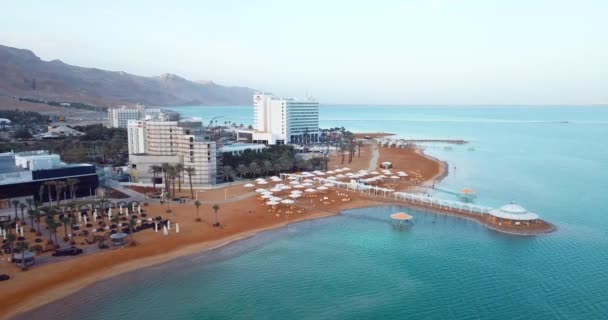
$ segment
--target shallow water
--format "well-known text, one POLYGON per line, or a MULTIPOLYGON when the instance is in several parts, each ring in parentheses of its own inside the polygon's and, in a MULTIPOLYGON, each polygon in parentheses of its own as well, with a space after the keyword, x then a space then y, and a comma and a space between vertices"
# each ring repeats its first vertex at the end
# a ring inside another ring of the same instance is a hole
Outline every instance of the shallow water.
MULTIPOLYGON (((384 130, 407 138, 467 139, 469 144, 446 149, 445 144, 427 144, 426 152, 450 163, 450 174, 438 187, 449 192, 435 191, 436 196, 453 199, 451 192, 469 186, 478 192, 477 204, 497 206, 514 200, 557 225, 557 232, 544 236, 521 237, 498 234, 470 221, 415 211, 416 224, 405 230, 395 229, 384 219, 400 207, 369 208, 350 211, 340 216, 294 224, 284 229, 265 233, 210 252, 130 273, 100 283, 60 302, 45 306, 27 318, 101 319, 130 317, 152 319, 247 319, 258 318, 305 319, 356 318, 419 319, 603 319, 608 317, 608 245, 608 204, 605 200, 608 189, 608 109, 595 107, 462 107, 322 106, 321 126, 342 126, 361 132, 384 130)), ((188 107, 186 112, 203 116, 213 113, 239 114, 233 121, 250 123, 250 107, 204 109, 188 107)))

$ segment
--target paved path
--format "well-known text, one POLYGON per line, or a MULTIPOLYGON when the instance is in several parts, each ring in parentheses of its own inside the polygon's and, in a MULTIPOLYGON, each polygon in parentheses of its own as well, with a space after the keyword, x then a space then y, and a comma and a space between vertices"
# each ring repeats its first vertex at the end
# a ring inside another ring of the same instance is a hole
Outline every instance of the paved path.
POLYGON ((249 198, 258 194, 255 192, 251 192, 231 198, 225 200, 213 201, 204 201, 198 200, 203 204, 220 204, 236 202, 245 199, 249 198))
POLYGON ((378 166, 379 155, 379 151, 378 144, 374 141, 372 144, 371 149, 372 147, 372 156, 370 160, 370 164, 368 170, 369 171, 373 171, 377 170, 378 166))

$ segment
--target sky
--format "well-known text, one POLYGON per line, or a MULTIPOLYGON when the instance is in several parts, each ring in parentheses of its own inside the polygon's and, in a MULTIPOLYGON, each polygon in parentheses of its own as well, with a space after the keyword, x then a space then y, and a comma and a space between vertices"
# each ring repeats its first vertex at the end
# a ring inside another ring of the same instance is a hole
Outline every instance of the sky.
POLYGON ((315 0, 295 1, 236 1, 230 0, 200 1, 114 1, 20 0, 3 2, 0 12, 0 44, 29 49, 45 60, 59 59, 70 64, 127 72, 146 76, 173 73, 192 80, 210 80, 223 85, 252 87, 286 97, 312 96, 324 103, 439 104, 608 104, 608 0, 485 0, 319 1, 315 0))

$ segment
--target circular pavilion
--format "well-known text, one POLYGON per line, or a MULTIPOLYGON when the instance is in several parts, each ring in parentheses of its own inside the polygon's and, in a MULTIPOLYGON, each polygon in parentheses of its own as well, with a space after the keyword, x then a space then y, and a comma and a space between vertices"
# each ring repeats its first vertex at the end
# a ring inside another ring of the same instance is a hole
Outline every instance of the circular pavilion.
POLYGON ((399 222, 399 224, 407 223, 409 221, 413 219, 414 218, 410 215, 402 212, 398 212, 398 213, 391 214, 390 217, 394 222, 399 222))
POLYGON ((521 206, 514 204, 508 204, 496 209, 492 209, 488 211, 489 214, 496 224, 497 223, 501 224, 504 223, 514 225, 519 225, 523 222, 527 224, 532 221, 540 219, 536 213, 531 212, 527 210, 521 206))

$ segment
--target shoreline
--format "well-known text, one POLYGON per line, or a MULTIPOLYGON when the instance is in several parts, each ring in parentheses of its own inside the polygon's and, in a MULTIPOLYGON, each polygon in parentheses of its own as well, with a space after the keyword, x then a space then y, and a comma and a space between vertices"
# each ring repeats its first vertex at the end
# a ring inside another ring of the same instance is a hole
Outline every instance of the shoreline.
MULTIPOLYGON (((232 234, 219 234, 220 238, 211 239, 193 238, 175 238, 186 241, 176 243, 166 251, 151 251, 139 246, 119 249, 115 254, 131 257, 130 261, 117 259, 115 264, 104 267, 92 268, 90 273, 81 272, 59 281, 56 279, 61 277, 61 272, 66 273, 66 267, 78 268, 94 262, 96 258, 112 257, 113 251, 106 251, 91 255, 54 263, 61 266, 55 267, 60 271, 55 277, 43 278, 46 282, 42 283, 31 281, 23 287, 19 287, 20 291, 10 293, 17 295, 21 294, 21 298, 10 295, 5 296, 5 307, 0 309, 4 316, 11 319, 22 319, 23 315, 44 305, 55 302, 76 293, 97 282, 140 269, 169 262, 182 257, 206 252, 256 235, 260 233, 279 229, 298 222, 319 219, 339 215, 345 210, 393 205, 425 211, 430 213, 450 215, 459 218, 464 218, 478 223, 497 232, 506 233, 510 232, 493 228, 479 219, 460 214, 445 212, 438 212, 432 208, 424 208, 391 198, 376 198, 359 195, 356 191, 353 195, 353 201, 339 204, 332 208, 314 207, 304 206, 311 214, 278 221, 274 220, 269 224, 255 228, 255 222, 252 229, 239 231, 232 234), (184 243, 183 247, 178 245, 184 243)), ((419 157, 419 162, 431 162, 437 164, 437 172, 428 172, 423 181, 413 188, 428 188, 432 183, 442 181, 449 173, 449 164, 425 153, 423 149, 418 147, 408 153, 419 157)), ((405 151, 400 149, 390 148, 380 148, 381 158, 383 149, 392 150, 383 156, 405 151)), ((45 270, 32 270, 27 272, 41 272, 53 270, 53 266, 44 265, 45 270)), ((234 205, 246 206, 246 200, 238 200, 234 205)), ((217 193, 223 198, 223 193, 218 189, 217 193)), ((255 203, 255 199, 251 199, 250 203, 255 203)))
MULTIPOLYGON (((286 222, 279 222, 275 224, 260 228, 241 232, 225 238, 201 243, 191 244, 185 247, 159 255, 141 258, 115 265, 111 269, 106 269, 101 272, 93 273, 85 277, 76 278, 59 286, 47 289, 52 292, 37 292, 36 298, 24 303, 12 309, 5 311, 4 315, 9 319, 18 319, 28 312, 36 309, 47 304, 52 303, 72 295, 99 281, 103 281, 116 276, 141 269, 158 265, 169 262, 181 257, 202 253, 228 245, 254 236, 260 233, 270 231, 277 230, 285 227, 292 223, 318 219, 334 216, 340 214, 337 212, 326 211, 286 222)), ((132 248, 123 248, 127 250, 132 248)))

